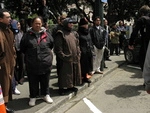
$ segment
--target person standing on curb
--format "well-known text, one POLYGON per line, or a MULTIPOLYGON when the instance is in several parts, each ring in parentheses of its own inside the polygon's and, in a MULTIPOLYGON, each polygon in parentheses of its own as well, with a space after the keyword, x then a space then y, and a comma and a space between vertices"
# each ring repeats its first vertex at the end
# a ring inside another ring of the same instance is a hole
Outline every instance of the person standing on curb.
MULTIPOLYGON (((67 17, 65 15, 61 15, 60 17, 60 21, 57 26, 52 29, 52 36, 54 40, 54 44, 55 42, 56 35, 58 30, 62 30, 63 28, 63 20, 67 17)), ((60 57, 57 56, 57 54, 55 54, 56 56, 56 64, 57 74, 58 76, 60 71, 58 70, 60 69, 62 64, 62 59, 61 61, 60 57)), ((54 52, 55 53, 55 49, 54 52)))
POLYGON ((46 31, 46 28, 42 27, 43 22, 41 17, 36 17, 32 19, 32 25, 31 29, 29 29, 27 33, 24 34, 21 40, 20 47, 21 52, 23 52, 25 56, 25 63, 27 74, 28 79, 29 83, 30 98, 29 105, 31 106, 35 106, 36 98, 38 95, 39 97, 39 83, 40 85, 40 95, 45 97, 42 98, 48 103, 53 103, 53 101, 50 96, 49 93, 49 79, 52 67, 53 54, 52 53, 53 43, 53 39, 49 32, 46 31))
POLYGON ((2 88, 4 100, 6 107, 6 109, 7 113, 14 113, 14 110, 7 108, 8 101, 12 99, 12 80, 14 75, 15 59, 16 57, 15 52, 14 41, 14 37, 13 33, 9 28, 9 27, 11 20, 10 14, 8 10, 4 9, 0 9, 0 83, 2 88))
POLYGON ((93 53, 94 49, 91 37, 88 26, 88 20, 87 22, 86 18, 81 18, 78 25, 78 27, 79 41, 81 53, 81 57, 80 61, 81 65, 81 68, 82 78, 83 76, 82 80, 84 84, 84 82, 91 83, 91 81, 88 77, 90 73, 93 69, 93 53))
POLYGON ((113 55, 114 53, 115 50, 115 54, 118 55, 119 55, 119 37, 120 33, 117 29, 116 23, 114 23, 113 22, 112 27, 110 34, 111 45, 110 46, 110 55, 113 55))
POLYGON ((73 20, 70 18, 66 18, 63 22, 63 29, 58 31, 56 35, 54 47, 56 55, 62 60, 62 62, 58 73, 59 73, 58 77, 58 81, 59 93, 60 95, 64 95, 66 92, 65 88, 67 88, 67 91, 76 92, 79 90, 74 86, 79 85, 81 85, 82 82, 81 75, 80 58, 81 54, 79 44, 78 35, 77 33, 72 31, 74 20, 73 20))
POLYGON ((93 44, 94 44, 94 50, 95 54, 93 62, 93 72, 92 70, 91 74, 97 73, 99 74, 103 74, 103 73, 100 69, 102 58, 103 60, 103 55, 105 47, 106 31, 102 26, 100 26, 101 21, 100 18, 101 17, 95 17, 93 21, 94 21, 94 24, 92 28, 90 28, 90 32, 93 44))

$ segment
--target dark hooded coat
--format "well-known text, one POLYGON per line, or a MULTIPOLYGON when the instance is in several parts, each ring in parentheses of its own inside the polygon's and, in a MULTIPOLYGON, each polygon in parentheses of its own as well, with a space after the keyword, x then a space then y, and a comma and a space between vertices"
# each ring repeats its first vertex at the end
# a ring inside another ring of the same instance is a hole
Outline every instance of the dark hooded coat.
POLYGON ((55 47, 54 45, 56 55, 62 60, 61 66, 59 70, 60 70, 58 77, 58 82, 59 88, 63 88, 65 87, 70 88, 76 85, 80 85, 81 83, 81 75, 80 58, 80 54, 79 41, 74 32, 70 31, 72 30, 68 28, 69 19, 68 18, 64 20, 63 25, 63 29, 57 33, 55 40, 55 47))

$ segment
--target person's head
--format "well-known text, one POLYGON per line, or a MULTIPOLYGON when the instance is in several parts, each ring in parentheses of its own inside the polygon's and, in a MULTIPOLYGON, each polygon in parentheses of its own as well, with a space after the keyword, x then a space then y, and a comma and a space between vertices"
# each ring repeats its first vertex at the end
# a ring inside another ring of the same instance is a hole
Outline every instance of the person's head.
POLYGON ((10 25, 11 19, 11 17, 9 11, 6 9, 0 9, 0 22, 6 24, 6 25, 10 25))
POLYGON ((11 19, 10 28, 13 32, 15 34, 17 34, 19 31, 18 25, 18 21, 14 19, 12 21, 11 19))
POLYGON ((117 29, 117 27, 116 23, 112 23, 112 29, 117 29))
POLYGON ((108 22, 105 18, 104 21, 104 26, 108 25, 108 22))
POLYGON ((146 15, 150 13, 150 7, 147 5, 143 5, 139 10, 140 15, 146 15))
POLYGON ((63 24, 64 29, 69 30, 67 31, 71 31, 75 22, 74 20, 70 18, 65 18, 67 19, 64 19, 62 24, 63 24))
POLYGON ((65 18, 66 20, 66 15, 61 15, 60 18, 60 24, 62 24, 64 20, 65 18))
POLYGON ((57 19, 57 23, 60 24, 60 16, 58 16, 57 19))
POLYGON ((124 24, 122 20, 119 21, 119 26, 123 26, 124 24))
POLYGON ((81 18, 78 24, 79 27, 83 27, 87 29, 88 29, 88 22, 86 18, 81 18))
POLYGON ((21 30, 21 25, 19 21, 17 24, 18 30, 21 30))
POLYGON ((43 21, 41 17, 36 17, 32 19, 31 24, 33 31, 38 32, 40 31, 43 24, 43 21))
POLYGON ((46 0, 42 0, 42 5, 45 6, 46 6, 46 0))
POLYGON ((95 17, 93 20, 95 26, 99 26, 101 24, 101 20, 100 17, 95 17))

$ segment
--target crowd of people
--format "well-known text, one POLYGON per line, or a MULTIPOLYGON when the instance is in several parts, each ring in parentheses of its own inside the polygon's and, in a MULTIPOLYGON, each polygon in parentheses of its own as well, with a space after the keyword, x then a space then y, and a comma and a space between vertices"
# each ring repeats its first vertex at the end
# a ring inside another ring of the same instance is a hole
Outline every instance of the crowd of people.
MULTIPOLYGON (((21 21, 15 19, 11 20, 11 16, 8 10, 4 9, 0 9, 0 84, 2 88, 7 113, 13 113, 13 110, 7 108, 7 104, 12 98, 12 94, 22 94, 17 88, 17 84, 23 85, 24 80, 24 76, 28 76, 29 88, 29 106, 36 106, 36 98, 40 96, 48 103, 54 103, 50 96, 49 85, 49 79, 52 69, 53 55, 57 56, 56 57, 56 66, 57 70, 59 94, 64 95, 68 92, 77 92, 78 90, 77 86, 83 85, 85 83, 91 84, 90 78, 96 73, 99 74, 103 74, 103 68, 108 68, 105 64, 105 60, 111 61, 110 56, 115 54, 115 55, 119 56, 120 52, 123 48, 122 42, 126 37, 126 28, 124 25, 123 21, 120 20, 118 25, 114 22, 110 27, 106 18, 102 19, 98 17, 93 18, 93 25, 89 26, 88 20, 84 17, 77 22, 73 19, 62 14, 59 18, 58 24, 50 31, 47 26, 47 19, 43 18, 39 15, 31 20, 28 28, 24 31, 21 25, 21 21), (73 28, 75 23, 79 26, 75 31, 73 28), (101 21, 104 21, 104 26, 101 26, 101 21)), ((129 49, 133 49, 133 39, 138 32, 140 26, 135 26, 131 37, 129 49)), ((147 67, 150 63, 146 63, 141 66, 145 66, 143 76, 147 74, 149 68, 147 67)), ((147 54, 146 60, 149 62, 149 54, 147 54)), ((147 42, 146 49, 149 48, 147 42)), ((146 86, 150 82, 146 81, 146 86)), ((146 20, 144 15, 142 19, 146 20)), ((150 25, 150 19, 147 19, 150 25)), ((149 77, 146 75, 146 79, 149 77)), ((147 8, 144 7, 142 10, 147 8)))

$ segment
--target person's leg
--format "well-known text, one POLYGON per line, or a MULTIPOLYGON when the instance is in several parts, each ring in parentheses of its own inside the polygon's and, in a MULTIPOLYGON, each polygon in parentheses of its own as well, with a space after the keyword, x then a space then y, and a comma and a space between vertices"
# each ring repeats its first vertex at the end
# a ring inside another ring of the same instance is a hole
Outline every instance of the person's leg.
POLYGON ((44 96, 48 94, 49 94, 49 82, 50 72, 47 73, 42 75, 40 75, 40 89, 41 87, 40 91, 41 95, 45 95, 44 96))
POLYGON ((24 56, 19 50, 18 55, 18 82, 19 84, 23 84, 24 78, 24 56))
MULTIPOLYGON (((100 63, 99 67, 100 65, 99 71, 103 70, 104 66, 104 58, 103 60, 104 56, 103 57, 105 47, 103 47, 103 48, 99 50, 99 59, 100 63), (101 63, 102 63, 102 64, 101 65, 101 63), (100 68, 101 68, 101 69, 100 70, 100 68)), ((100 72, 100 74, 101 74, 101 73, 100 72)))
POLYGON ((110 54, 111 55, 113 55, 114 51, 114 45, 115 44, 111 43, 110 54))
POLYGON ((15 78, 16 77, 13 77, 12 82, 12 93, 16 95, 20 95, 20 92, 17 88, 17 84, 15 78))
POLYGON ((39 75, 29 74, 31 75, 28 74, 29 87, 30 97, 31 98, 36 98, 39 94, 39 75))
POLYGON ((44 95, 44 98, 43 99, 48 103, 53 103, 53 101, 51 97, 50 98, 49 89, 49 83, 50 71, 45 74, 41 75, 40 76, 40 83, 41 91, 41 95, 44 95))
POLYGON ((39 76, 37 75, 27 73, 28 77, 29 85, 30 99, 29 104, 30 106, 34 106, 36 101, 36 98, 39 94, 39 76))

